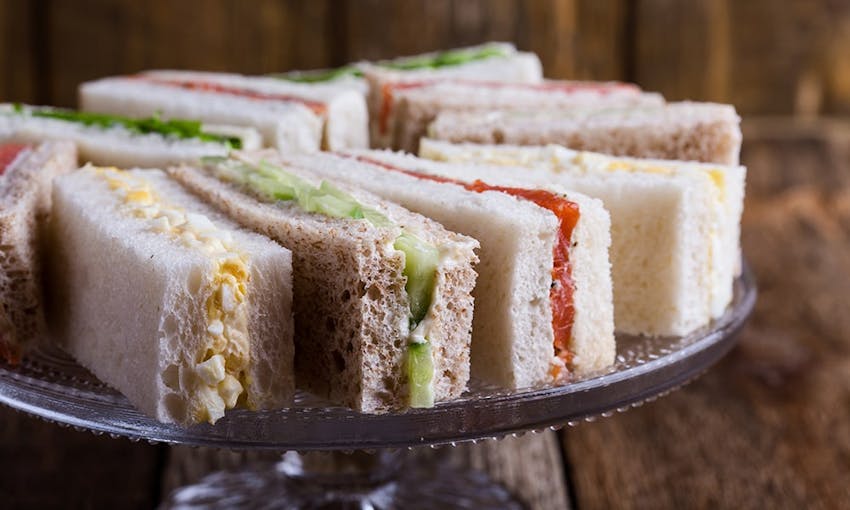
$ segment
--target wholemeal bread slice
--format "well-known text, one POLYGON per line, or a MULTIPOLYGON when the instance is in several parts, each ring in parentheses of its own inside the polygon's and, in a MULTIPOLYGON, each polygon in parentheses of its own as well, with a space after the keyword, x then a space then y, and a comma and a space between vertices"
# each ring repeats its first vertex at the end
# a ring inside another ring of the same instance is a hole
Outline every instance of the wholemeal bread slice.
POLYGON ((323 124, 321 113, 324 105, 305 100, 295 100, 290 97, 269 97, 241 89, 231 90, 225 87, 223 92, 212 86, 195 86, 190 83, 183 85, 138 76, 112 77, 84 83, 79 88, 80 107, 83 111, 137 117, 160 115, 166 119, 196 119, 206 123, 252 127, 258 130, 262 136, 264 145, 276 147, 282 150, 315 151, 321 147, 323 124))
POLYGON ((255 150, 261 147, 261 137, 255 129, 246 127, 207 125, 185 120, 170 123, 151 118, 127 118, 114 116, 96 115, 49 107, 37 107, 21 105, 0 104, 0 139, 31 143, 49 140, 67 140, 76 144, 80 160, 99 165, 112 165, 120 167, 148 167, 153 168, 197 160, 204 156, 226 155, 231 149, 255 150))
POLYGON ((57 180, 53 191, 54 211, 51 227, 54 246, 51 252, 52 286, 56 293, 51 322, 52 330, 60 345, 103 381, 122 392, 140 410, 162 422, 189 424, 201 421, 215 422, 230 408, 271 409, 288 406, 294 394, 291 253, 263 236, 237 228, 236 224, 197 199, 160 171, 88 167, 57 180))
POLYGON ((522 83, 461 79, 426 80, 416 81, 394 81, 387 78, 385 71, 369 71, 365 74, 373 94, 381 94, 371 102, 376 105, 371 112, 372 147, 389 148, 416 153, 419 139, 427 134, 427 126, 443 111, 486 112, 497 110, 525 110, 530 111, 581 108, 591 106, 632 107, 664 104, 663 98, 659 94, 644 93, 636 85, 614 82, 547 81, 540 83, 522 83))
POLYGON ((346 148, 365 148, 369 146, 368 115, 365 97, 356 91, 305 83, 294 83, 268 77, 238 75, 240 74, 190 71, 156 70, 142 73, 143 77, 166 83, 180 84, 185 83, 222 85, 230 90, 257 93, 270 98, 275 97, 306 101, 311 105, 316 104, 315 111, 322 117, 324 125, 323 129, 322 148, 328 150, 338 150, 346 148))
POLYGON ((423 157, 466 164, 463 171, 451 175, 514 183, 559 184, 602 200, 611 216, 612 228, 611 258, 614 290, 615 327, 621 332, 654 335, 682 335, 706 324, 723 313, 731 300, 734 276, 740 267, 739 226, 743 203, 745 169, 741 167, 652 160, 635 160, 574 151, 558 147, 526 147, 461 144, 424 140, 420 151, 423 157))
POLYGON ((464 112, 460 111, 442 111, 428 128, 428 137, 455 143, 466 142, 484 144, 536 145, 556 144, 577 150, 590 151, 612 155, 713 163, 725 165, 738 165, 741 142, 740 119, 733 106, 709 103, 679 102, 652 107, 624 108, 607 107, 564 110, 464 112))
POLYGON ((300 386, 361 412, 379 413, 429 405, 461 395, 469 378, 469 347, 473 305, 471 292, 475 282, 476 240, 447 231, 435 222, 357 189, 341 186, 330 193, 334 198, 319 193, 330 185, 301 167, 274 164, 274 153, 241 154, 239 160, 211 162, 203 169, 184 166, 169 170, 184 185, 249 228, 268 235, 293 251, 296 330, 296 367, 300 386), (397 246, 402 235, 412 235, 440 254, 434 268, 432 284, 433 294, 425 316, 411 330, 412 306, 405 271, 416 262, 397 246), (298 197, 281 201, 246 183, 263 180, 262 175, 299 182, 298 197), (335 203, 340 198, 368 217, 339 217, 306 204, 322 205, 327 199, 335 203), (426 358, 413 357, 421 345, 427 346, 426 358), (416 371, 427 372, 426 383, 416 380, 416 371), (414 366, 419 360, 433 367, 427 371, 414 366), (245 179, 233 181, 233 172, 238 170, 245 179))
POLYGON ((76 152, 72 144, 64 142, 54 142, 38 145, 0 144, 0 304, 0 357, 11 363, 17 363, 28 348, 45 336, 42 286, 43 271, 41 259, 47 249, 44 234, 44 227, 51 210, 50 189, 53 178, 76 168, 76 152))
POLYGON ((473 237, 481 243, 479 275, 474 293, 475 301, 472 347, 472 376, 509 388, 521 388, 565 380, 568 373, 581 375, 601 369, 614 362, 613 312, 608 254, 610 221, 600 202, 574 192, 565 191, 547 198, 577 204, 580 216, 570 238, 565 239, 573 285, 569 304, 576 313, 569 321, 555 322, 550 294, 553 284, 553 258, 559 238, 560 221, 555 213, 527 199, 496 190, 473 191, 462 183, 438 182, 417 171, 421 164, 435 164, 411 156, 379 151, 351 151, 343 155, 320 154, 285 157, 291 164, 306 168, 332 179, 361 187, 438 221, 446 227, 473 237), (554 330, 566 327, 568 343, 563 354, 567 361, 567 371, 562 370, 564 359, 557 358, 558 350, 553 347, 554 330))

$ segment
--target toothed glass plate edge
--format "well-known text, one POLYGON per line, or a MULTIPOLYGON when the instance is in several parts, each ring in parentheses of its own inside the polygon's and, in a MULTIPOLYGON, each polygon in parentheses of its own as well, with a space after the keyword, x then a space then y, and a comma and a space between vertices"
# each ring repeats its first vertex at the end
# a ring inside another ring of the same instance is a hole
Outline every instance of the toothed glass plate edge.
POLYGON ((722 317, 706 327, 684 337, 647 338, 617 335, 618 355, 612 368, 563 386, 510 392, 472 380, 469 390, 460 399, 431 408, 387 415, 363 415, 328 403, 312 395, 299 391, 294 408, 265 412, 234 411, 213 426, 205 424, 187 428, 159 423, 135 410, 124 397, 95 378, 57 348, 39 348, 15 368, 0 362, 0 403, 58 424, 133 440, 239 449, 297 450, 343 450, 451 445, 461 442, 484 440, 575 424, 634 407, 672 391, 704 372, 734 346, 735 336, 752 310, 757 294, 754 276, 744 261, 742 275, 736 280, 733 301, 722 317))

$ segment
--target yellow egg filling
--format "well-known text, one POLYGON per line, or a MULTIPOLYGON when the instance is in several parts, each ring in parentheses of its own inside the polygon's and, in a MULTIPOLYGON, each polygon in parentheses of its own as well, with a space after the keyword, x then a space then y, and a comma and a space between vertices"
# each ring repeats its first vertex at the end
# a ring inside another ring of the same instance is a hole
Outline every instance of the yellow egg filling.
POLYGON ((198 292, 207 296, 204 306, 207 321, 205 346, 187 365, 192 366, 190 377, 181 377, 181 384, 191 384, 190 392, 197 398, 189 404, 189 414, 197 421, 207 421, 214 423, 223 416, 226 410, 240 405, 253 408, 254 404, 247 395, 250 348, 249 343, 247 289, 250 279, 247 258, 237 250, 229 232, 218 228, 205 215, 190 213, 163 201, 153 192, 148 181, 139 175, 114 168, 94 168, 95 173, 102 177, 113 191, 119 193, 129 213, 136 217, 148 220, 152 231, 167 234, 190 248, 203 250, 213 262, 213 269, 207 285, 198 292))

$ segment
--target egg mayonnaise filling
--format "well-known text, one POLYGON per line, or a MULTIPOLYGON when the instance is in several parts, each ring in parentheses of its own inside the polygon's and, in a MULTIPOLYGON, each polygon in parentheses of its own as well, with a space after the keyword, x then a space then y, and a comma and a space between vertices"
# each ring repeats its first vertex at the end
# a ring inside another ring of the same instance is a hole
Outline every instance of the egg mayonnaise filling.
POLYGON ((206 320, 205 340, 201 349, 192 355, 191 369, 180 375, 180 387, 195 397, 188 405, 188 414, 196 421, 207 421, 213 423, 224 416, 226 410, 242 405, 250 408, 254 406, 247 394, 250 353, 248 326, 248 305, 246 297, 250 277, 246 256, 237 249, 229 232, 219 228, 204 215, 188 212, 159 198, 148 181, 139 175, 114 168, 96 168, 95 172, 104 179, 110 188, 122 198, 125 210, 135 217, 148 221, 151 232, 167 234, 187 247, 203 251, 212 262, 213 269, 207 284, 199 290, 199 295, 207 295, 204 305, 206 320))

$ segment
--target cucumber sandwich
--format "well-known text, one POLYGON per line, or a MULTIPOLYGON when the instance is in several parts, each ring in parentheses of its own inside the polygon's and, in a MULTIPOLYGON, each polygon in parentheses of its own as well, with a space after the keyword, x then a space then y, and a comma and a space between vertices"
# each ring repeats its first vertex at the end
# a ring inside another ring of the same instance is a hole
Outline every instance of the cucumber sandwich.
POLYGON ((611 217, 611 256, 614 296, 615 325, 619 332, 652 335, 683 335, 707 324, 724 313, 732 298, 734 277, 740 270, 740 219, 742 213, 746 170, 742 167, 659 160, 630 159, 569 150, 559 146, 529 147, 498 145, 453 144, 424 139, 420 149, 421 156, 439 161, 460 163, 450 167, 432 167, 435 173, 461 179, 482 179, 498 184, 543 186, 560 185, 602 200, 611 217))
POLYGON ((156 167, 197 159, 206 155, 225 155, 232 149, 257 149, 260 145, 260 136, 254 129, 219 125, 209 125, 193 120, 172 119, 165 121, 154 112, 150 117, 125 117, 114 115, 97 114, 50 107, 9 104, 0 104, 0 139, 24 142, 37 142, 45 140, 68 140, 76 143, 81 160, 103 165, 156 167))
POLYGON ((126 115, 149 115, 159 111, 163 116, 196 118, 205 122, 235 125, 256 128, 262 134, 263 145, 286 151, 314 151, 322 148, 334 150, 350 147, 368 147, 368 113, 363 95, 351 90, 314 86, 307 84, 291 83, 271 78, 225 73, 166 70, 153 70, 133 75, 105 78, 82 84, 79 89, 82 109, 86 111, 126 115))
POLYGON ((472 376, 510 389, 555 384, 604 369, 614 362, 615 349, 611 278, 608 250, 610 242, 610 220, 600 201, 563 189, 546 190, 524 187, 492 186, 481 180, 471 182, 435 176, 433 167, 452 165, 384 151, 351 151, 340 154, 321 154, 284 157, 293 165, 307 168, 330 179, 356 185, 435 220, 453 230, 473 237, 480 242, 478 278, 473 294, 475 299, 471 361, 472 376))
POLYGON ((51 332, 60 345, 101 380, 123 393, 140 410, 161 421, 186 425, 202 422, 216 423, 230 408, 273 409, 290 405, 294 393, 291 253, 265 237, 243 229, 183 189, 161 170, 120 170, 116 168, 89 166, 56 180, 53 192, 51 287, 56 296, 51 308, 51 332))
POLYGON ((434 221, 352 187, 334 184, 302 166, 277 163, 273 152, 237 153, 231 158, 208 158, 201 169, 186 165, 170 169, 171 174, 206 201, 216 205, 244 225, 271 237, 293 251, 296 363, 300 386, 361 412, 379 413, 426 406, 461 395, 469 377, 469 352, 473 305, 471 293, 474 286, 477 240, 450 232, 434 221))
POLYGON ((500 42, 491 42, 480 45, 446 50, 371 62, 359 62, 332 69, 324 69, 304 71, 293 71, 271 75, 277 78, 291 82, 355 89, 366 95, 368 87, 364 79, 364 69, 375 68, 398 73, 414 78, 424 76, 480 77, 486 79, 526 82, 533 82, 542 80, 542 68, 538 57, 532 53, 518 51, 513 44, 500 42))
POLYGON ((42 258, 49 250, 45 247, 44 229, 51 207, 50 193, 52 180, 57 176, 76 169, 76 152, 73 144, 66 142, 49 142, 39 145, 12 143, 0 143, 0 358, 10 363, 17 363, 28 348, 44 338, 46 329, 43 311, 43 277, 42 258))

